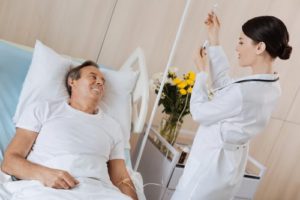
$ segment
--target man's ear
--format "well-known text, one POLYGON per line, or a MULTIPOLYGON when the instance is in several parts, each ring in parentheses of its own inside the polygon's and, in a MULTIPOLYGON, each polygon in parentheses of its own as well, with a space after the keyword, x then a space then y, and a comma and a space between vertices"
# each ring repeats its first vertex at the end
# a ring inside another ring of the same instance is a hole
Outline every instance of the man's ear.
POLYGON ((257 45, 256 50, 256 54, 259 55, 263 53, 266 49, 266 44, 263 42, 259 42, 257 45))
POLYGON ((74 84, 74 79, 73 79, 69 77, 68 80, 68 84, 72 89, 74 87, 75 83, 74 84))

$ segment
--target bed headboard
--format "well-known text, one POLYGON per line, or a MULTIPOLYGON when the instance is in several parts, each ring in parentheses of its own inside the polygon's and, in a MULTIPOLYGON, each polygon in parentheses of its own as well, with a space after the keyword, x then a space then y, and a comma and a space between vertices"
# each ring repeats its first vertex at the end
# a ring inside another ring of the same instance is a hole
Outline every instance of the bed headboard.
POLYGON ((1 109, 0 116, 0 160, 2 160, 2 154, 9 142, 15 132, 15 128, 12 119, 16 109, 16 106, 18 102, 18 98, 22 88, 22 83, 23 83, 28 70, 28 68, 31 62, 32 54, 29 50, 20 46, 20 48, 16 48, 10 43, 6 41, 0 40, 0 111, 1 109))
POLYGON ((143 130, 145 122, 148 109, 149 93, 149 81, 147 69, 144 54, 141 48, 139 46, 130 56, 127 60, 123 65, 121 69, 122 70, 133 70, 136 63, 138 64, 139 77, 138 78, 133 94, 132 125, 132 133, 141 133, 143 130))

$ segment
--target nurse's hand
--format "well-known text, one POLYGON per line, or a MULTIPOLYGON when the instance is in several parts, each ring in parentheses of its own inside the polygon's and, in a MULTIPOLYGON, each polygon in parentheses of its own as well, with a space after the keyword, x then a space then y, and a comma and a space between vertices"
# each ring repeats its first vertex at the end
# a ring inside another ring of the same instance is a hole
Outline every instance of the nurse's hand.
POLYGON ((215 46, 219 45, 219 37, 220 23, 218 18, 214 12, 210 12, 207 17, 205 21, 205 23, 207 27, 208 37, 210 45, 215 46))
POLYGON ((208 72, 208 59, 206 51, 206 49, 204 49, 203 47, 199 49, 195 55, 194 61, 196 66, 197 67, 199 71, 204 72, 208 72))

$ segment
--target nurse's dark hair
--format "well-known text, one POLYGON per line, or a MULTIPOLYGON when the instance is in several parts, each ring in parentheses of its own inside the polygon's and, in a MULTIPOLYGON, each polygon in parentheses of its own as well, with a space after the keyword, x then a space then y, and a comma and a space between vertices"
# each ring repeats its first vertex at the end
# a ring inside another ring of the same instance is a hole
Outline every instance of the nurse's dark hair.
POLYGON ((86 61, 79 65, 73 68, 68 71, 65 77, 65 84, 67 91, 70 97, 72 93, 72 91, 71 87, 68 82, 69 78, 73 80, 78 80, 81 76, 80 71, 82 68, 92 66, 96 68, 99 68, 98 64, 93 61, 89 60, 86 61))
POLYGON ((292 51, 292 47, 288 45, 289 41, 289 34, 285 25, 281 20, 273 16, 258 16, 260 17, 255 17, 251 19, 244 23, 242 27, 243 33, 254 41, 255 43, 264 42, 266 46, 266 50, 272 58, 278 57, 284 60, 289 59, 292 51))

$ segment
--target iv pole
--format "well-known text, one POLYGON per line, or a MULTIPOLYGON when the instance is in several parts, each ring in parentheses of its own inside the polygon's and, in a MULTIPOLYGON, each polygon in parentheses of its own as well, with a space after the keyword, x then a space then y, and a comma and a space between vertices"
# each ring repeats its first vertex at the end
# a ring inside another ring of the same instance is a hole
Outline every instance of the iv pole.
POLYGON ((152 122, 153 122, 154 116, 156 112, 158 105, 159 100, 161 96, 163 88, 163 86, 166 80, 169 68, 173 59, 176 47, 182 31, 184 22, 190 5, 191 0, 187 0, 185 6, 180 22, 176 35, 171 51, 169 55, 168 61, 164 72, 162 81, 156 98, 154 106, 152 110, 150 119, 149 120, 145 134, 143 138, 142 142, 137 158, 134 168, 135 171, 137 171, 138 166, 139 166, 142 154, 146 144, 147 139, 149 135, 152 122))

